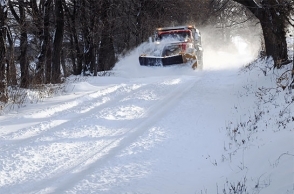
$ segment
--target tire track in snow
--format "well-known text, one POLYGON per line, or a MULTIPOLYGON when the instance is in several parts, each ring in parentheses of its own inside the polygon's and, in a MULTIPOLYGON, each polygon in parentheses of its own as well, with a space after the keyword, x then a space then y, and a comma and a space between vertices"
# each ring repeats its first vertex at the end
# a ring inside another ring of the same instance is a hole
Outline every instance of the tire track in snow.
MULTIPOLYGON (((20 161, 19 157, 25 152, 31 151, 38 148, 43 143, 37 142, 40 137, 44 137, 49 136, 54 137, 54 133, 60 131, 64 127, 66 128, 70 122, 78 122, 83 120, 91 115, 97 111, 97 109, 102 109, 107 107, 115 102, 128 96, 135 91, 146 86, 146 84, 123 84, 123 87, 119 87, 120 89, 113 92, 107 94, 102 98, 108 98, 107 102, 97 104, 97 99, 90 100, 87 107, 88 111, 80 111, 75 111, 75 113, 71 113, 70 116, 66 115, 64 116, 69 120, 58 125, 49 125, 57 120, 52 120, 49 122, 42 122, 32 127, 26 129, 36 129, 39 133, 24 139, 14 140, 8 140, 0 142, 0 177, 3 177, 3 180, 0 180, 0 194, 4 189, 4 193, 7 193, 7 191, 14 193, 23 193, 23 190, 28 186, 25 184, 21 184, 23 188, 20 192, 18 187, 13 188, 9 188, 9 185, 21 181, 16 178, 13 182, 5 183, 5 177, 9 177, 9 170, 11 170, 15 177, 20 176, 16 172, 18 167, 22 165, 27 162, 20 161), (17 156, 16 160, 13 159, 17 156), (44 130, 44 125, 46 127, 44 130), (5 158, 9 158, 8 160, 5 158), (41 130, 38 129, 41 128, 41 130)), ((75 108, 84 110, 85 103, 79 107, 75 108)), ((22 174, 27 172, 31 169, 25 169, 19 171, 23 173, 22 174)), ((59 117, 59 115, 56 115, 55 119, 61 119, 64 117, 59 117)), ((24 159, 29 160, 25 155, 24 159)), ((56 170, 60 169, 59 166, 56 170)), ((61 167, 64 164, 60 164, 61 167)), ((37 175, 33 177, 39 177, 37 175)), ((35 188, 35 185, 31 186, 35 188)), ((59 139, 57 139, 58 144, 59 139)))
MULTIPOLYGON (((13 149, 21 145, 28 144, 29 142, 33 142, 44 133, 53 133, 61 128, 70 122, 80 120, 78 119, 83 118, 95 112, 95 109, 99 107, 102 108, 106 107, 118 98, 122 98, 128 95, 132 91, 139 89, 141 87, 145 87, 142 85, 140 86, 136 84, 128 85, 124 84, 117 86, 115 86, 102 90, 102 95, 101 91, 97 91, 90 94, 95 96, 89 99, 87 95, 78 98, 84 100, 79 100, 79 106, 75 106, 68 109, 62 109, 62 111, 56 111, 49 121, 41 121, 41 122, 29 127, 23 128, 11 134, 4 136, 0 137, 0 152, 1 152, 13 149), (78 110, 80 111, 73 111, 72 109, 78 110), (117 91, 117 94, 112 94, 117 91), (105 90, 108 91, 104 94, 105 90), (67 115, 68 112, 71 115, 67 115)), ((71 102, 67 102, 62 105, 66 104, 71 102)), ((58 109, 57 107, 52 109, 58 109)), ((33 114, 38 114, 37 112, 33 114)), ((76 99, 73 101, 77 101, 76 99)))
MULTIPOLYGON (((82 172, 86 170, 89 165, 93 162, 98 161, 100 157, 104 157, 104 155, 109 155, 109 153, 114 152, 111 150, 117 150, 117 145, 122 142, 127 142, 122 139, 126 138, 122 136, 106 144, 100 149, 94 150, 90 148, 90 151, 85 153, 78 159, 71 163, 67 163, 66 166, 60 165, 54 172, 52 176, 52 172, 47 172, 44 180, 44 184, 52 177, 52 180, 58 179, 58 181, 60 176, 62 181, 64 176, 65 183, 68 178, 66 175, 67 173, 71 173, 74 171, 78 171, 82 172), (60 171, 60 173, 55 173, 56 171, 60 171)), ((82 120, 86 117, 97 111, 97 108, 101 109, 107 107, 115 101, 114 105, 119 105, 123 100, 128 99, 133 99, 135 92, 140 93, 140 91, 144 91, 149 88, 153 88, 155 86, 152 82, 149 86, 143 85, 140 87, 132 88, 134 84, 127 86, 127 92, 120 92, 114 96, 112 100, 102 105, 98 106, 92 108, 90 112, 87 112, 81 115, 77 114, 73 117, 71 117, 71 121, 78 117, 84 117, 82 120), (129 90, 130 88, 134 89, 129 90)), ((27 145, 34 145, 35 142, 41 134, 37 136, 33 136, 28 139, 17 141, 19 142, 11 146, 6 149, 5 153, 9 153, 9 151, 17 149, 20 146, 24 147, 27 145)), ((178 88, 176 91, 172 92, 166 97, 153 105, 149 109, 146 114, 152 113, 156 109, 162 109, 161 104, 169 98, 175 98, 177 92, 181 93, 182 87, 178 86, 178 88)), ((125 127, 132 129, 127 132, 131 134, 138 129, 133 126, 145 127, 142 123, 147 123, 152 124, 147 121, 151 119, 148 119, 145 121, 138 120, 135 124, 134 122, 128 126, 125 127)), ((56 126, 52 126, 46 131, 42 131, 44 132, 43 136, 50 135, 57 131, 61 129, 62 126, 66 126, 66 122, 56 126)), ((36 184, 32 185, 28 184, 25 184, 21 186, 24 190, 30 190, 36 187, 36 184)), ((17 187, 9 189, 17 190, 17 187)), ((92 100, 87 104, 92 104, 92 100)), ((137 135, 132 135, 132 137, 137 137, 137 135)), ((2 154, 2 159, 6 154, 2 154)), ((8 188, 10 188, 5 186, 2 189, 8 188)), ((41 186, 38 190, 45 187, 41 186)), ((156 117, 152 116, 153 120, 156 117)), ((142 129, 141 132, 145 132, 142 129)), ((43 184, 37 184, 39 185, 44 185, 43 184)), ((128 137, 128 142, 130 139, 128 137)), ((36 144, 39 145, 39 143, 36 144)))
POLYGON ((124 135, 106 145, 101 149, 94 151, 82 162, 77 165, 73 165, 72 168, 51 178, 52 179, 44 181, 40 184, 38 184, 41 191, 36 193, 65 193, 72 185, 76 184, 86 176, 91 173, 97 168, 102 166, 106 162, 117 154, 122 150, 127 147, 135 141, 139 137, 150 127, 151 127, 176 104, 180 98, 192 88, 196 81, 188 80, 169 92, 166 96, 149 107, 142 119, 136 120, 125 127, 130 128, 124 135))
MULTIPOLYGON (((23 127, 11 133, 2 136, 0 140, 10 139, 12 137, 24 134, 28 131, 33 131, 30 129, 37 128, 43 128, 39 126, 45 125, 49 122, 51 122, 47 119, 50 118, 49 120, 52 120, 65 115, 75 109, 78 109, 78 107, 89 106, 89 104, 92 104, 95 99, 101 98, 104 96, 110 95, 112 93, 117 91, 125 85, 124 84, 118 85, 113 86, 83 95, 66 102, 48 108, 44 110, 37 111, 25 116, 20 118, 15 118, 19 120, 28 120, 26 119, 36 120, 37 124, 27 127, 23 127), (86 105, 82 103, 87 103, 86 105)), ((21 121, 17 122, 21 123, 21 121)), ((12 121, 7 121, 10 122, 12 121)))

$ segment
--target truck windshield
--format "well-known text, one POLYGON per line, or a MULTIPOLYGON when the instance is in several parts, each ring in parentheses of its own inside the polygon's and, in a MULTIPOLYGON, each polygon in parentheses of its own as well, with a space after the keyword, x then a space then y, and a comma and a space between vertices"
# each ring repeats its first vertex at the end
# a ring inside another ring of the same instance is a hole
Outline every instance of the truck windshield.
POLYGON ((158 37, 159 37, 160 40, 167 39, 175 39, 181 41, 185 41, 187 39, 191 38, 191 33, 188 31, 168 31, 170 32, 165 32, 159 33, 158 37))

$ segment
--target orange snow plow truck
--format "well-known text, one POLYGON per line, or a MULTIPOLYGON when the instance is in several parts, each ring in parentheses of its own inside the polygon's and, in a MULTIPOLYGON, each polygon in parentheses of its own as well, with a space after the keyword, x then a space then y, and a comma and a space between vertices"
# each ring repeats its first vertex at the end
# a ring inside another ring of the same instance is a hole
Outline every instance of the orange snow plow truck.
POLYGON ((139 60, 141 66, 165 66, 179 64, 187 64, 191 65, 193 69, 202 69, 203 65, 203 52, 201 44, 201 35, 198 29, 195 28, 195 26, 178 26, 176 27, 171 27, 157 28, 153 40, 149 40, 150 44, 144 53, 140 55, 139 60))

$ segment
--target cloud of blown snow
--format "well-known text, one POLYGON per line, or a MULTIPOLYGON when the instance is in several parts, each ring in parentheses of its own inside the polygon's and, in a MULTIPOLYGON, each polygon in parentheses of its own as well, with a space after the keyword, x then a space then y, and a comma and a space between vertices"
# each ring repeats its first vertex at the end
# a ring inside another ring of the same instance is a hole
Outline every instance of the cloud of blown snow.
MULTIPOLYGON (((245 65, 254 60, 257 56, 260 49, 260 42, 261 38, 260 34, 260 30, 256 29, 252 30, 250 29, 244 30, 244 33, 242 35, 238 30, 238 35, 231 35, 231 41, 227 44, 223 44, 221 38, 216 38, 218 35, 216 27, 208 26, 200 29, 202 36, 202 44, 204 51, 204 61, 203 70, 217 70, 226 69, 239 68, 245 65), (247 33, 250 31, 252 33, 247 33)), ((194 74, 196 71, 191 71, 191 67, 187 65, 185 66, 179 65, 168 67, 148 67, 140 66, 139 61, 139 56, 146 50, 150 47, 150 43, 146 42, 129 52, 126 56, 122 57, 119 61, 115 66, 113 70, 115 73, 125 77, 140 77, 169 75, 190 74, 194 74)))
POLYGON ((254 60, 257 56, 261 48, 261 40, 260 31, 256 26, 255 29, 250 29, 247 26, 247 30, 244 30, 244 33, 240 33, 240 29, 237 34, 231 34, 231 37, 227 44, 224 44, 222 39, 216 36, 220 36, 218 35, 216 27, 206 27, 201 29, 202 35, 202 42, 204 50, 204 69, 206 70, 229 69, 234 68, 238 68, 243 66, 254 60))

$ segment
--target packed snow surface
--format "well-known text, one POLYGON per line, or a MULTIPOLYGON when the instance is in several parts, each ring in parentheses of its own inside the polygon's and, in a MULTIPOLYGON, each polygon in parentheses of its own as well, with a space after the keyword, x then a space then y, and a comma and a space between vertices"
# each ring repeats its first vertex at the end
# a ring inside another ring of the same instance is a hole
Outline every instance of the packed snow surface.
POLYGON ((243 67, 253 60, 242 45, 239 55, 222 52, 213 53, 205 51, 204 71, 194 71, 188 66, 154 67, 140 67, 138 63, 139 48, 126 57, 121 59, 109 76, 82 78, 73 77, 68 80, 62 95, 56 96, 35 104, 29 104, 19 109, 10 111, 0 117, 0 193, 49 193, 166 194, 235 193, 294 194, 294 109, 293 96, 288 89, 283 90, 277 87, 277 79, 285 70, 273 70, 271 60, 259 60, 248 67, 243 67))

